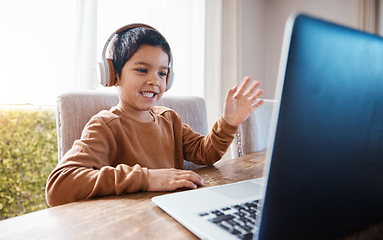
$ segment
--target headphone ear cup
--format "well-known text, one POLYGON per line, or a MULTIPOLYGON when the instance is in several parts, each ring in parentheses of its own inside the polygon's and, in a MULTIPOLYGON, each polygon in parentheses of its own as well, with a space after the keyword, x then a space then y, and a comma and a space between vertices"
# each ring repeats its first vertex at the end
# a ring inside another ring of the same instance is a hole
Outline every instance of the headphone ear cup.
POLYGON ((112 60, 108 58, 108 59, 105 60, 101 62, 98 62, 99 67, 99 71, 100 83, 105 87, 110 87, 114 85, 115 85, 117 78, 116 80, 116 75, 114 65, 112 60))
POLYGON ((173 66, 173 58, 172 54, 170 54, 170 58, 169 69, 167 77, 167 82, 165 91, 167 91, 171 88, 174 81, 175 73, 174 75, 173 66))
POLYGON ((112 59, 108 58, 107 58, 109 73, 109 85, 107 86, 113 86, 115 85, 117 81, 116 74, 114 66, 112 59))
POLYGON ((171 68, 170 70, 169 68, 169 71, 167 81, 166 87, 165 91, 168 91, 171 87, 174 81, 174 75, 175 75, 171 68))
POLYGON ((103 60, 102 62, 98 62, 99 72, 97 73, 99 73, 98 77, 99 75, 100 84, 105 87, 108 86, 108 83, 106 75, 107 75, 106 70, 105 63, 103 60))

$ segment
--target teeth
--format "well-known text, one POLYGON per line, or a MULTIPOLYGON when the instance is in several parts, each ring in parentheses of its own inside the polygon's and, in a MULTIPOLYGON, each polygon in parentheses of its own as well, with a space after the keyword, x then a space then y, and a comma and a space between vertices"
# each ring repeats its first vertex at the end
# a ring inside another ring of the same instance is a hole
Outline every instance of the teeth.
POLYGON ((153 97, 154 95, 154 93, 146 92, 142 92, 143 95, 147 97, 153 97))

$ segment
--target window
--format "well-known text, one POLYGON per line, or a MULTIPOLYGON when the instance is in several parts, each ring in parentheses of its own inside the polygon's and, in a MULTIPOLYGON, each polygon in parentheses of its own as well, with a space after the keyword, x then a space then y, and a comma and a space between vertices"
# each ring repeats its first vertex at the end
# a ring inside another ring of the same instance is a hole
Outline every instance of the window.
POLYGON ((43 0, 20 0, 18 1, 2 1, 0 4, 0 27, 2 34, 0 41, 0 50, 2 57, 0 61, 0 104, 23 104, 27 103, 36 104, 54 104, 56 99, 59 86, 58 83, 67 81, 73 77, 73 70, 70 63, 73 61, 73 36, 75 5, 74 0, 57 1, 43 0))
POLYGON ((174 63, 175 81, 172 88, 167 94, 172 95, 192 95, 203 96, 204 66, 204 14, 205 0, 164 0, 160 1, 152 0, 63 0, 59 1, 41 0, 20 0, 1 2, 0 7, 0 23, 3 36, 0 40, 0 50, 2 54, 0 65, 0 104, 19 104, 54 105, 58 94, 72 90, 88 88, 92 88, 98 84, 96 78, 96 62, 100 60, 102 49, 106 40, 112 32, 124 25, 136 22, 146 23, 158 29, 167 39, 173 51, 174 63), (82 84, 86 79, 82 73, 86 67, 90 69, 86 73, 94 83, 82 84), (90 51, 83 51, 87 46, 91 46, 90 51))

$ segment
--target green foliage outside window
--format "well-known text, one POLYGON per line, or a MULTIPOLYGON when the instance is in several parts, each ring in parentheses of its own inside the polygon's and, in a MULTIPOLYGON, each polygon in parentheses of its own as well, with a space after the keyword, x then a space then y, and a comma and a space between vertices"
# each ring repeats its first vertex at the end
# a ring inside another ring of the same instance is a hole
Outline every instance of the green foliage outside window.
POLYGON ((49 174, 57 164, 57 138, 55 118, 55 113, 50 110, 4 110, 0 109, 0 220, 11 217, 46 208, 48 207, 45 200, 45 186, 47 178, 49 174))

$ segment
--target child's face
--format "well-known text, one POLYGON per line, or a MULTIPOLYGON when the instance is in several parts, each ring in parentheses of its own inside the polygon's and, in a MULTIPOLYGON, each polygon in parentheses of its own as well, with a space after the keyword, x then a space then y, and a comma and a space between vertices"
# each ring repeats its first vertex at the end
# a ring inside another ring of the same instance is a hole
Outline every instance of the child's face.
POLYGON ((121 72, 121 76, 117 76, 117 84, 120 100, 124 106, 132 108, 139 111, 146 111, 152 109, 156 103, 162 96, 166 88, 166 82, 168 70, 168 65, 169 61, 168 56, 162 49, 163 48, 147 45, 142 45, 138 50, 125 64, 121 72))

